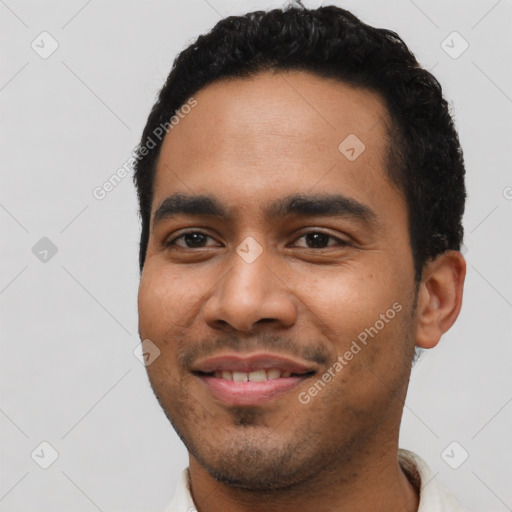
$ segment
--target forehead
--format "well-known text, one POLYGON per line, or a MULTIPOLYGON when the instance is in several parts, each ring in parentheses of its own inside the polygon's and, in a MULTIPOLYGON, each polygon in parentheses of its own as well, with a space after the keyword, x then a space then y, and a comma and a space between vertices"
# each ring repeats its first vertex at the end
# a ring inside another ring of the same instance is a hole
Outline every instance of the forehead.
POLYGON ((382 195, 383 187, 391 188, 384 172, 388 139, 388 117, 386 107, 378 94, 334 80, 299 71, 283 72, 263 72, 250 78, 222 80, 209 85, 194 95, 197 103, 165 137, 158 162, 154 186, 153 212, 168 195, 177 192, 192 194, 214 194, 227 204, 237 203, 245 208, 271 196, 282 197, 288 193, 331 192, 335 189, 365 203, 370 195, 382 195))

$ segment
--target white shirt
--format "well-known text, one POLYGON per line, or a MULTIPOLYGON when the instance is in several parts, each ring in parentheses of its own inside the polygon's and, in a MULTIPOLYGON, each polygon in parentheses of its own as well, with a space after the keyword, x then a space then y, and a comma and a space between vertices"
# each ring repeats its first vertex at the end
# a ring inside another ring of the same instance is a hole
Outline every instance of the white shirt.
MULTIPOLYGON (((464 512, 460 504, 435 477, 430 469, 425 462, 419 456, 412 452, 404 449, 399 449, 398 454, 399 463, 413 485, 416 489, 420 489, 420 496, 418 512, 464 512)), ((190 493, 188 468, 185 468, 182 472, 179 479, 173 500, 165 512, 197 512, 190 493)))

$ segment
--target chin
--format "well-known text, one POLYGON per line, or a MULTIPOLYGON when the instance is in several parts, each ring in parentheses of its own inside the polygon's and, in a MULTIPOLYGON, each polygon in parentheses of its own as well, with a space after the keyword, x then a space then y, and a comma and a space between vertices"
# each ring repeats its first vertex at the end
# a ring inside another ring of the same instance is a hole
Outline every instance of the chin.
MULTIPOLYGON (((229 467, 224 463, 218 466, 205 468, 214 479, 228 486, 254 492, 271 491, 280 491, 292 487, 302 480, 295 478, 283 471, 282 467, 270 467, 266 464, 262 464, 254 469, 238 467, 238 468, 229 467)), ((241 460, 248 460, 242 458, 241 460)))
MULTIPOLYGON (((269 437, 266 433, 265 438, 260 444, 255 439, 249 440, 245 438, 245 445, 242 440, 232 439, 229 448, 219 443, 210 446, 208 450, 193 450, 189 450, 204 469, 216 480, 230 487, 259 492, 265 491, 282 490, 298 485, 310 476, 304 469, 311 468, 311 461, 297 459, 297 455, 302 451, 291 445, 279 447, 268 445, 269 437), (268 446, 263 446, 266 440, 268 446)), ((198 445, 205 447, 204 442, 198 445)))

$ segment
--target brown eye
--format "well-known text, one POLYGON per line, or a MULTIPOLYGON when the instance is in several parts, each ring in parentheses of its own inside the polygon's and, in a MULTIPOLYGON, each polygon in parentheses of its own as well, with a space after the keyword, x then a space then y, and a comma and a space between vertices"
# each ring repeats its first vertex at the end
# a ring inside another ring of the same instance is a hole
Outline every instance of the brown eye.
POLYGON ((166 243, 166 247, 175 246, 186 248, 200 248, 205 247, 205 243, 208 238, 213 239, 212 237, 201 232, 187 232, 173 239, 166 243), (179 240, 183 240, 183 244, 175 243, 179 240))
POLYGON ((296 240, 304 239, 306 244, 305 246, 300 246, 303 247, 316 249, 320 249, 336 245, 349 245, 344 241, 322 232, 318 231, 311 231, 301 236, 296 240), (329 245, 329 240, 335 241, 329 245))

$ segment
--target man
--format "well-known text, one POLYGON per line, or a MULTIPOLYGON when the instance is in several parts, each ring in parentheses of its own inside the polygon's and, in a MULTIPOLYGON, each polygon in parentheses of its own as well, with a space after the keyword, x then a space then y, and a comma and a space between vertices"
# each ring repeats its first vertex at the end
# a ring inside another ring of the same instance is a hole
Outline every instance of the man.
POLYGON ((140 252, 139 336, 157 346, 161 354, 146 369, 158 401, 189 452, 189 467, 184 470, 169 511, 307 511, 452 512, 460 509, 419 456, 398 448, 399 428, 415 350, 433 348, 459 315, 466 265, 460 251, 465 194, 463 155, 439 83, 422 67, 394 32, 367 26, 350 13, 332 5, 309 11, 300 6, 224 19, 179 55, 150 115, 139 146, 135 178, 142 221, 140 252))

